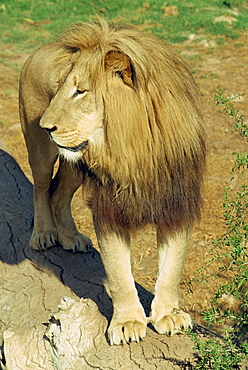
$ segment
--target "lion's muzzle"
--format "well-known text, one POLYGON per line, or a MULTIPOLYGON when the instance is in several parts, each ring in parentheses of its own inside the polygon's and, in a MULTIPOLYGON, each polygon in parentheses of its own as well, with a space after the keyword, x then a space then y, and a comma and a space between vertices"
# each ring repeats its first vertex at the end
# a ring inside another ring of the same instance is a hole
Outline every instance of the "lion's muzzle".
POLYGON ((51 134, 58 129, 56 128, 58 127, 54 126, 50 128, 46 127, 43 128, 49 135, 52 141, 54 141, 59 148, 68 150, 75 153, 81 150, 87 146, 88 142, 88 140, 83 141, 81 144, 77 145, 72 147, 59 145, 60 144, 56 143, 56 140, 54 140, 51 134))
POLYGON ((73 152, 77 152, 81 150, 87 146, 88 142, 88 140, 85 141, 78 145, 73 147, 62 146, 58 144, 56 145, 60 148, 72 151, 73 152))

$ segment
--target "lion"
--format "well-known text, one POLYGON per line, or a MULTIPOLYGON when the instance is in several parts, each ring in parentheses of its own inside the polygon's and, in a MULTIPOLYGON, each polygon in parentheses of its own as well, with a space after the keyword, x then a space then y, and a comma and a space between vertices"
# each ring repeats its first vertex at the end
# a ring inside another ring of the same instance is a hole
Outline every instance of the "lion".
POLYGON ((205 162, 205 133, 201 113, 198 88, 184 61, 173 48, 157 37, 126 25, 117 26, 102 20, 93 23, 81 22, 72 25, 54 42, 42 46, 31 55, 22 69, 20 83, 20 115, 34 181, 34 226, 30 242, 32 248, 42 250, 57 244, 74 251, 86 252, 91 249, 91 241, 77 230, 71 214, 70 205, 74 192, 83 184, 92 213, 94 226, 106 274, 107 288, 113 304, 113 316, 107 331, 110 345, 142 340, 146 333, 147 322, 151 322, 158 333, 172 335, 192 326, 191 316, 179 308, 179 286, 187 247, 192 227, 200 215, 202 186, 205 162), (159 266, 154 298, 151 304, 151 312, 148 319, 139 300, 131 270, 130 255, 130 241, 133 233, 152 224, 156 229, 159 266), (59 156, 60 161, 57 172, 53 179, 54 164, 59 156))

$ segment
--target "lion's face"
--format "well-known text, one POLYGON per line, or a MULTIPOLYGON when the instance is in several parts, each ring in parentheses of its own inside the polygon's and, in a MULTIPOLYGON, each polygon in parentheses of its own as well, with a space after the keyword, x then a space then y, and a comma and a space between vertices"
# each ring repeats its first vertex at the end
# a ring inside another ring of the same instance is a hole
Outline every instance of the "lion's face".
POLYGON ((120 101, 125 105, 133 98, 124 94, 132 90, 133 86, 131 63, 128 57, 123 53, 116 51, 110 51, 102 58, 97 52, 93 53, 83 52, 65 78, 61 78, 63 82, 59 81, 58 90, 40 121, 40 126, 49 132, 50 137, 58 146, 60 154, 67 159, 75 162, 81 159, 83 154, 82 149, 89 147, 93 148, 98 147, 103 148, 106 134, 106 126, 104 134, 104 120, 107 116, 105 104, 107 100, 112 100, 110 111, 115 110, 118 117, 122 115, 121 111, 124 110, 116 103, 120 101))
POLYGON ((57 92, 43 116, 40 122, 40 126, 49 132, 50 137, 58 146, 60 154, 69 160, 76 161, 80 159, 82 155, 82 149, 89 144, 101 140, 103 136, 103 114, 104 110, 102 98, 95 93, 92 80, 87 72, 86 61, 82 62, 78 61, 70 72, 62 85, 57 92))

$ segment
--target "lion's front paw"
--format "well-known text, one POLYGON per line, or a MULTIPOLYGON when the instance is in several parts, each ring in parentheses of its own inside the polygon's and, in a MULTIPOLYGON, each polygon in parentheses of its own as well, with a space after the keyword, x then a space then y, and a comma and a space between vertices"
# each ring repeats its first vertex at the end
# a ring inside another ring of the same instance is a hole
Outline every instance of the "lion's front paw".
POLYGON ((59 243, 64 248, 62 249, 71 250, 74 252, 80 251, 85 253, 90 251, 92 248, 92 244, 91 240, 82 234, 80 233, 79 233, 75 235, 71 235, 59 234, 59 243))
POLYGON ((108 337, 111 345, 118 345, 132 342, 133 341, 138 342, 144 338, 146 334, 146 323, 144 323, 140 321, 135 320, 131 320, 129 321, 123 322, 110 324, 110 326, 108 330, 108 337))
POLYGON ((58 244, 58 236, 56 228, 51 230, 48 230, 44 232, 37 232, 34 230, 30 239, 30 247, 35 250, 44 250, 58 244))
POLYGON ((161 318, 157 320, 155 318, 151 318, 150 322, 151 322, 156 330, 159 334, 174 335, 174 334, 182 332, 182 330, 189 329, 187 328, 192 328, 192 323, 191 316, 183 311, 176 309, 174 309, 170 314, 166 315, 161 318))

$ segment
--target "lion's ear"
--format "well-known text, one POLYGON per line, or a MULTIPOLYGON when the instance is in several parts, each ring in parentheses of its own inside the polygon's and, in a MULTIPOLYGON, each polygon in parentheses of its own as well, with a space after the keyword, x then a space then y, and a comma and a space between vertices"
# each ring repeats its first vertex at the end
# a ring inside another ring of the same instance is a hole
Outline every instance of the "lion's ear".
POLYGON ((125 84, 131 87, 135 86, 134 85, 134 70, 132 66, 131 62, 128 56, 118 51, 111 51, 106 54, 105 61, 105 69, 108 71, 112 72, 112 74, 117 76, 122 79, 125 84))

